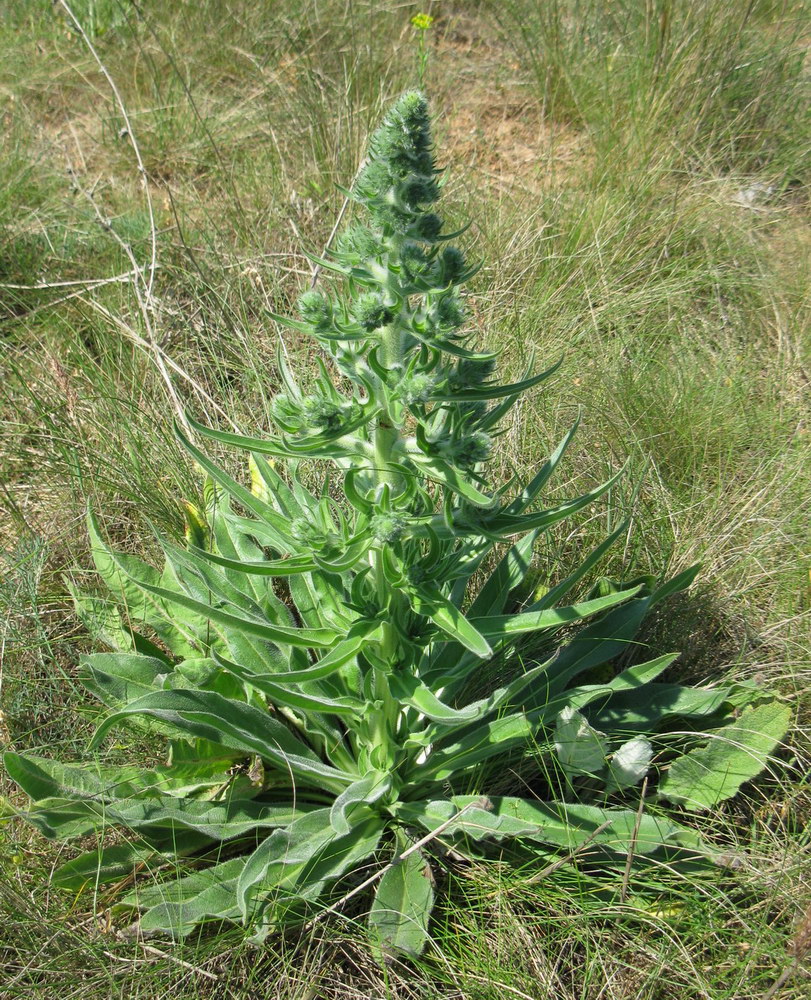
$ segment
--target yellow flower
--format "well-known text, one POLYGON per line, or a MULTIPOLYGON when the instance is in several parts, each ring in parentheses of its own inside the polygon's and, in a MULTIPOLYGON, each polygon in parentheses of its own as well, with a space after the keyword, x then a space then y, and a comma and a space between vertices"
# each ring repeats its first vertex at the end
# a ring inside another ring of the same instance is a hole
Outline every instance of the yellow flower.
POLYGON ((434 18, 430 15, 422 13, 419 13, 412 16, 410 23, 416 28, 421 31, 425 31, 430 27, 434 20, 434 18))

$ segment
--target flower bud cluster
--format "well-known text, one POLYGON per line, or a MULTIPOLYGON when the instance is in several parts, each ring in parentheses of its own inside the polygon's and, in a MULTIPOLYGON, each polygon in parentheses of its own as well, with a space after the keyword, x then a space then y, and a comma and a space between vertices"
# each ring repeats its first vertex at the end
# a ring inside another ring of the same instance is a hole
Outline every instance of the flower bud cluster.
POLYGON ((299 313, 304 321, 312 325, 314 333, 324 333, 332 330, 334 310, 333 303, 321 292, 311 290, 301 295, 298 300, 297 305, 299 313))
POLYGON ((411 406, 428 401, 436 383, 436 377, 421 371, 403 376, 395 386, 395 390, 398 396, 406 406, 411 406))
POLYGON ((428 111, 425 99, 419 93, 408 93, 389 112, 380 128, 374 134, 370 144, 369 161, 358 178, 354 190, 355 198, 367 206, 376 222, 398 236, 426 243, 435 243, 440 233, 442 222, 436 214, 425 209, 439 198, 439 188, 433 152, 428 111))
POLYGON ((323 366, 315 388, 306 396, 292 386, 274 402, 272 414, 290 448, 338 461, 344 468, 359 467, 351 499, 357 509, 368 511, 367 531, 378 547, 408 545, 416 508, 424 507, 423 517, 435 508, 436 495, 417 486, 427 463, 433 482, 445 482, 464 495, 482 496, 472 484, 482 484, 480 466, 490 458, 493 446, 490 400, 494 359, 468 349, 467 312, 458 288, 473 274, 462 252, 442 239, 442 221, 432 209, 441 189, 431 141, 427 103, 421 94, 408 93, 393 107, 371 140, 369 158, 354 186, 351 196, 368 213, 366 219, 350 223, 321 267, 344 276, 343 284, 336 283, 334 292, 308 291, 297 300, 301 321, 289 325, 313 334, 330 354, 338 369, 355 387, 349 400, 338 394, 323 366))
POLYGON ((353 402, 315 393, 298 399, 292 399, 288 394, 280 394, 275 397, 271 405, 271 417, 284 432, 291 434, 334 434, 340 431, 341 427, 349 423, 357 414, 357 407, 353 402))
POLYGON ((363 225, 353 225, 339 236, 336 244, 338 255, 364 261, 369 259, 383 256, 385 248, 378 234, 363 225))
POLYGON ((377 293, 365 293, 356 300, 353 306, 353 315, 355 320, 366 332, 371 333, 378 329, 387 325, 394 319, 395 312, 392 306, 387 304, 382 296, 377 293))
POLYGON ((391 544, 399 540, 407 530, 408 522, 404 516, 395 513, 387 512, 374 515, 370 521, 369 528, 377 542, 383 544, 391 544))

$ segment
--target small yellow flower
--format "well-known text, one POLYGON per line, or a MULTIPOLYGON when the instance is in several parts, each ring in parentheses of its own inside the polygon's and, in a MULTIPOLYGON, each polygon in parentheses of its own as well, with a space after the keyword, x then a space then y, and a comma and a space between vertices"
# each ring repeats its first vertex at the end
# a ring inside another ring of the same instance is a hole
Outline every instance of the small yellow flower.
POLYGON ((430 15, 422 13, 419 13, 412 16, 410 23, 416 28, 421 31, 425 31, 430 27, 434 20, 434 17, 430 15))

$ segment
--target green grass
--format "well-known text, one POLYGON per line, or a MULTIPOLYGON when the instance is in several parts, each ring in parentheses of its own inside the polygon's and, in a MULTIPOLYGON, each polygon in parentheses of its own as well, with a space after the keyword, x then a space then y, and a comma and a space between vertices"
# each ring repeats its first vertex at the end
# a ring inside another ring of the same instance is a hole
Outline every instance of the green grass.
MULTIPOLYGON (((705 564, 697 588, 646 626, 651 655, 682 648, 681 672, 698 682, 747 677, 778 688, 797 710, 797 725, 775 768, 705 825, 745 859, 709 875, 655 871, 635 875, 627 899, 589 870, 563 868, 536 883, 505 869, 468 872, 448 861, 434 949, 417 970, 372 963, 350 918, 251 952, 234 938, 150 947, 103 933, 106 900, 49 890, 48 873, 71 849, 43 842, 14 818, 0 830, 0 964, 8 997, 308 997, 736 998, 762 997, 789 962, 793 927, 811 905, 809 758, 811 655, 808 513, 811 494, 809 124, 809 10, 806 4, 709 0, 698 3, 453 0, 425 5, 435 17, 427 79, 447 174, 450 221, 475 220, 464 241, 485 262, 469 302, 484 341, 501 346, 506 373, 516 375, 534 349, 541 364, 566 357, 553 385, 525 403, 508 430, 493 471, 500 478, 532 468, 582 411, 582 426, 557 493, 579 493, 630 458, 629 475, 574 533, 550 532, 538 555, 538 580, 555 582, 606 527, 632 511, 634 529, 605 571, 618 577, 705 564)), ((416 42, 407 20, 420 6, 331 0, 286 3, 77 1, 71 5, 120 93, 150 181, 157 259, 154 311, 142 310, 132 278, 100 283, 150 263, 153 229, 123 116, 93 55, 57 4, 10 0, 0 13, 0 109, 5 152, 0 165, 0 409, 0 514, 2 657, 0 741, 72 759, 82 754, 93 723, 73 677, 86 640, 65 596, 63 574, 92 583, 82 516, 91 501, 120 547, 150 552, 153 526, 176 534, 182 527, 178 499, 196 499, 201 480, 183 459, 170 431, 178 400, 209 420, 261 431, 275 383, 276 330, 268 313, 286 310, 311 273, 303 251, 323 248, 372 128, 385 104, 416 79, 416 42), (174 400, 155 358, 169 368, 174 400)), ((786 1000, 807 995, 808 976, 799 968, 777 994, 786 1000)), ((312 365, 310 345, 286 338, 295 365, 312 365)), ((147 755, 136 745, 112 752, 147 755)))

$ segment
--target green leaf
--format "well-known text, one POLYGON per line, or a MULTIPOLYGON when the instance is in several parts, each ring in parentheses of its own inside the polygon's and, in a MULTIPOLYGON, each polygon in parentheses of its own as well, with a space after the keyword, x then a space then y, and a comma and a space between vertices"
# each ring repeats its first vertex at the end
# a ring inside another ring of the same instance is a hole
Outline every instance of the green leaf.
POLYGON ((227 782, 234 756, 223 756, 159 766, 151 768, 139 765, 103 766, 95 762, 79 764, 65 764, 30 754, 25 756, 8 752, 3 756, 6 770, 16 783, 34 800, 72 795, 95 798, 102 801, 148 796, 167 795, 181 796, 220 787, 227 782))
POLYGON ((500 639, 541 630, 560 627, 599 613, 628 600, 639 592, 640 587, 634 588, 566 607, 549 609, 541 611, 521 613, 505 616, 492 616, 484 618, 471 618, 471 625, 488 639, 500 639))
POLYGON ((246 857, 236 857, 180 878, 138 888, 123 898, 114 908, 114 912, 124 909, 138 908, 146 911, 138 922, 140 933, 162 932, 176 939, 186 936, 199 924, 213 920, 238 920, 239 914, 235 896, 237 881, 246 863, 246 857))
POLYGON ((653 681, 665 671, 681 654, 677 652, 662 655, 653 659, 626 669, 619 674, 609 682, 609 686, 613 691, 630 690, 636 690, 653 681))
POLYGON ((67 839, 94 833, 104 833, 115 825, 138 831, 143 838, 165 840, 168 831, 175 831, 185 839, 191 830, 209 839, 229 840, 257 829, 284 826, 311 810, 304 803, 295 809, 287 805, 277 806, 250 799, 231 799, 222 804, 165 796, 152 799, 138 799, 109 802, 88 798, 46 798, 39 801, 22 817, 49 839, 67 839))
MULTIPOLYGON (((459 472, 447 463, 437 458, 430 457, 421 453, 410 452, 409 457, 424 473, 429 478, 433 478, 478 507, 490 507, 493 502, 493 497, 483 493, 475 487, 463 473, 459 472)), ((411 470, 403 470, 408 474, 411 470)))
MULTIPOLYGON (((412 604, 417 613, 426 616, 444 632, 480 658, 485 658, 492 655, 492 648, 474 624, 470 622, 458 608, 436 588, 424 583, 409 589, 412 604)), ((491 619, 481 619, 486 622, 491 619)))
POLYGON ((487 697, 457 709, 450 707, 438 698, 429 687, 411 674, 400 672, 390 680, 392 691, 403 703, 412 707, 443 728, 458 729, 481 719, 503 707, 515 708, 519 697, 540 678, 545 689, 547 685, 546 676, 551 660, 539 663, 487 697))
MULTIPOLYGON (((320 658, 314 666, 296 670, 279 669, 272 673, 248 672, 243 664, 238 669, 244 671, 252 684, 256 681, 267 681, 279 684, 309 682, 327 678, 354 660, 367 643, 377 641, 380 623, 370 621, 358 623, 353 628, 353 634, 337 644, 320 658)), ((219 655, 215 653, 215 660, 225 663, 219 655)))
POLYGON ((255 923, 268 905, 286 906, 296 897, 295 886, 300 885, 306 899, 317 898, 327 881, 337 877, 350 866, 366 858, 375 850, 382 831, 381 817, 368 817, 353 826, 351 833, 345 837, 338 836, 330 823, 330 809, 319 809, 284 829, 276 831, 261 844, 249 858, 240 876, 236 893, 236 898, 240 913, 247 924, 255 923))
POLYGON ((787 731, 791 717, 791 710, 777 701, 744 710, 738 720, 713 734, 708 743, 675 761, 660 785, 659 795, 663 799, 683 805, 692 810, 706 810, 735 795, 744 782, 753 778, 769 765, 772 753, 787 731))
POLYGON ((606 785, 606 791, 610 793, 632 787, 642 780, 648 772, 653 753, 653 748, 649 740, 642 737, 638 737, 623 744, 614 752, 608 765, 609 776, 606 785))
POLYGON ((142 697, 106 719, 96 732, 91 745, 97 746, 111 727, 133 715, 148 715, 175 727, 181 736, 201 738, 250 754, 255 752, 286 774, 339 791, 352 782, 353 777, 325 764, 283 724, 269 714, 244 703, 223 697, 215 692, 174 690, 157 692, 142 697))
POLYGON ((108 599, 99 598, 89 594, 82 593, 67 577, 63 578, 66 587, 72 598, 77 615, 93 640, 104 644, 112 649, 124 651, 133 649, 133 638, 131 632, 124 625, 118 604, 108 599))
POLYGON ((396 808, 397 817, 432 831, 455 816, 460 817, 448 827, 443 836, 468 836, 475 840, 520 838, 560 847, 570 851, 578 848, 586 841, 615 853, 626 854, 632 842, 638 854, 648 854, 664 846, 700 848, 701 841, 694 832, 672 821, 643 813, 637 832, 634 836, 638 818, 636 810, 611 810, 587 805, 563 803, 544 803, 511 797, 485 798, 469 795, 421 803, 399 803, 396 808))
POLYGON ((688 588, 693 583, 701 568, 701 564, 696 564, 669 580, 656 589, 651 599, 652 604, 656 604, 669 597, 688 588))
POLYGON ((578 428, 580 421, 579 414, 577 420, 533 478, 522 490, 517 498, 504 508, 504 514, 517 515, 523 513, 534 501, 540 494, 544 487, 551 477, 570 444, 578 428))
POLYGON ((158 571, 134 557, 123 554, 113 554, 102 538, 96 518, 92 510, 88 510, 87 525, 91 543, 91 554, 96 568, 107 587, 123 601, 130 620, 151 623, 155 616, 154 607, 134 580, 137 578, 147 578, 157 583, 159 579, 158 571))
POLYGON ((81 679, 85 687, 101 701, 110 707, 119 707, 152 691, 160 690, 172 669, 165 661, 135 653, 104 653, 90 655, 83 658, 81 679))
POLYGON ((216 660, 222 668, 263 693, 276 706, 285 707, 304 712, 322 712, 345 717, 359 716, 364 710, 366 703, 351 697, 330 697, 305 693, 290 687, 290 683, 283 673, 257 675, 233 662, 217 656, 216 660))
POLYGON ((517 395, 522 393, 548 378, 558 370, 563 362, 563 357, 557 363, 541 373, 524 379, 518 382, 500 385, 492 383, 484 383, 480 386, 465 388, 459 388, 445 393, 439 392, 432 392, 431 399, 438 401, 465 401, 490 400, 506 396, 517 395))
POLYGON ((400 672, 390 679, 392 694, 401 702, 415 709, 430 720, 447 725, 465 725, 483 715, 482 707, 484 703, 480 702, 462 709, 455 709, 442 702, 434 693, 431 688, 424 684, 415 676, 400 672))
POLYGON ((568 644, 559 649, 555 656, 555 665, 550 670, 550 689, 547 694, 549 699, 566 688, 572 679, 582 672, 609 662, 617 656, 628 651, 633 645, 635 636, 650 605, 650 598, 638 598, 611 610, 603 617, 579 630, 568 644))
POLYGON ((383 956, 402 955, 417 957, 423 952, 429 940, 428 925, 434 902, 433 877, 427 857, 418 850, 386 871, 380 880, 369 915, 369 925, 383 956))
POLYGON ((538 537, 538 532, 530 532, 509 549, 493 571, 475 599, 468 612, 470 619, 503 611, 511 591, 521 583, 529 570, 532 559, 534 545, 538 537))
POLYGON ((467 732, 453 743, 438 750, 433 750, 425 762, 413 765, 412 779, 420 782, 426 780, 437 782, 443 781, 458 773, 490 758, 524 744, 531 738, 536 728, 526 714, 521 712, 487 723, 476 724, 467 732))
POLYGON ((556 507, 534 513, 516 515, 500 512, 482 520, 488 531, 504 536, 539 528, 545 529, 588 506, 610 489, 625 471, 621 471, 597 488, 573 500, 564 503, 556 507))
POLYGON ((330 822, 335 832, 339 835, 349 834, 351 827, 351 815, 359 806, 371 804, 378 801, 388 794, 392 787, 392 777, 382 773, 372 772, 351 785, 336 798, 330 810, 330 822))
POLYGON ((304 647, 328 647, 336 640, 336 633, 329 629, 290 628, 258 621, 253 618, 229 613, 220 608, 164 588, 140 583, 142 589, 168 602, 190 610, 213 622, 231 627, 244 632, 273 642, 304 647))
POLYGON ((127 844, 119 844, 105 847, 101 845, 60 866, 51 876, 50 883, 60 888, 79 891, 88 886, 99 886, 128 877, 136 866, 149 864, 156 860, 160 862, 160 857, 153 846, 144 841, 127 844))
POLYGON ((570 575, 551 588, 538 600, 525 609, 528 612, 533 612, 556 606, 565 595, 571 591, 582 578, 586 576, 621 535, 627 532, 627 522, 622 524, 613 532, 582 561, 570 575))
POLYGON ((606 760, 607 752, 604 734, 597 732, 580 712, 567 707, 558 715, 554 738, 554 745, 560 765, 567 776, 592 775, 602 770, 606 760))
POLYGON ((658 684, 652 683, 638 689, 621 690, 616 693, 611 693, 605 703, 598 709, 589 713, 591 722, 602 729, 619 734, 648 733, 655 732, 663 719, 674 717, 698 717, 714 715, 724 707, 728 692, 728 688, 692 688, 676 684, 658 684))
POLYGON ((281 577, 310 572, 316 568, 316 561, 308 555, 296 556, 288 559, 255 561, 229 558, 194 547, 190 547, 190 552, 215 564, 241 573, 262 576, 281 577))

